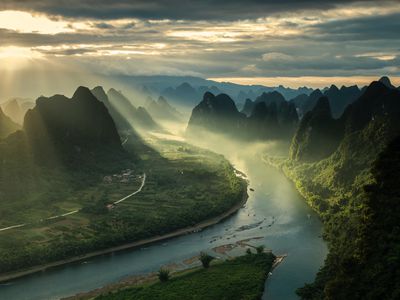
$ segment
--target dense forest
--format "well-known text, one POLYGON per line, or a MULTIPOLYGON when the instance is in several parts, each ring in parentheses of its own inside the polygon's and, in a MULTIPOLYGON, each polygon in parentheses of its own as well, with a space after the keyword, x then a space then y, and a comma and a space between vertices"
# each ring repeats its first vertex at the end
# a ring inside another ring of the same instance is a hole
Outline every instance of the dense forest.
POLYGON ((353 104, 349 105, 339 119, 332 119, 328 103, 320 101, 313 110, 304 116, 291 145, 291 155, 289 159, 265 157, 266 160, 280 167, 288 177, 294 181, 298 189, 308 202, 320 215, 325 225, 324 238, 328 241, 329 253, 324 266, 318 274, 315 282, 298 290, 298 294, 304 299, 399 299, 400 291, 397 284, 399 280, 400 243, 397 220, 400 212, 398 182, 400 129, 399 119, 400 105, 400 92, 379 82, 373 82, 353 104), (320 137, 330 138, 330 144, 320 137))

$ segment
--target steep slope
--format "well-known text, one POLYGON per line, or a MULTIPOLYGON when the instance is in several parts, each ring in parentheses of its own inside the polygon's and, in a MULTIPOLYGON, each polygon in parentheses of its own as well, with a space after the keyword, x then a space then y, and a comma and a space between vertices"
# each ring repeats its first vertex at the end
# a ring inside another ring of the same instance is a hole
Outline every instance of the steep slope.
POLYGON ((290 139, 294 132, 298 121, 297 113, 293 104, 289 103, 284 100, 278 104, 274 101, 268 102, 261 101, 255 104, 251 114, 247 120, 246 124, 247 126, 247 136, 259 139, 290 139))
POLYGON ((193 86, 186 82, 185 82, 175 87, 177 88, 170 87, 164 90, 161 94, 163 96, 180 105, 185 106, 193 107, 198 100, 200 99, 201 95, 193 86))
POLYGON ((10 134, 16 131, 20 128, 20 126, 12 121, 7 115, 6 116, 0 107, 0 138, 2 138, 6 137, 10 134))
POLYGON ((111 154, 122 151, 121 142, 114 122, 105 105, 101 102, 92 94, 88 88, 83 87, 79 87, 75 92, 72 98, 70 99, 62 95, 56 95, 49 98, 41 97, 37 99, 35 108, 28 111, 25 116, 23 128, 26 133, 29 142, 36 157, 43 162, 49 159, 59 159, 65 162, 88 156, 107 153, 111 154))
POLYGON ((399 279, 399 254, 400 240, 396 224, 399 214, 400 193, 398 187, 400 137, 400 92, 390 88, 379 82, 372 82, 360 98, 347 107, 341 119, 343 136, 336 150, 330 157, 310 163, 300 162, 292 159, 284 161, 271 161, 279 165, 288 177, 295 181, 297 187, 308 202, 320 215, 325 225, 324 238, 328 241, 329 253, 324 266, 318 274, 314 283, 307 285, 297 292, 304 299, 398 299, 400 294, 397 283, 399 279))
POLYGON ((198 130, 204 129, 216 132, 231 134, 235 133, 238 129, 242 128, 245 116, 238 111, 232 99, 227 94, 221 94, 216 96, 209 92, 205 92, 203 99, 193 110, 188 125, 188 132, 192 133, 198 130))
POLYGON ((249 99, 246 103, 245 111, 251 110, 250 116, 246 118, 246 114, 239 112, 233 100, 227 94, 222 94, 215 96, 211 93, 207 92, 204 96, 203 101, 197 106, 193 110, 188 126, 188 132, 194 133, 200 129, 207 130, 211 132, 220 132, 228 134, 236 138, 255 139, 289 139, 293 134, 298 121, 297 113, 294 105, 285 101, 281 94, 275 92, 262 94, 254 103, 249 99))
POLYGON ((156 118, 159 119, 174 121, 182 121, 183 117, 183 115, 175 108, 169 104, 167 100, 164 97, 160 96, 157 101, 153 100, 152 98, 148 98, 147 100, 146 107, 149 113, 156 118))
POLYGON ((342 137, 341 122, 334 120, 332 116, 329 101, 327 97, 321 97, 313 109, 306 114, 301 121, 292 141, 290 149, 290 159, 298 161, 308 161, 319 160, 327 157, 335 151, 342 137))
POLYGON ((139 129, 148 130, 160 130, 161 128, 153 119, 150 115, 145 108, 141 107, 136 108, 130 101, 129 99, 124 96, 121 92, 115 90, 115 89, 111 88, 107 93, 108 98, 111 105, 117 111, 135 128, 139 129))
POLYGON ((339 118, 342 114, 347 106, 357 100, 361 93, 361 92, 357 86, 351 86, 347 87, 343 86, 339 89, 333 84, 329 89, 324 92, 324 94, 329 100, 332 112, 332 116, 335 118, 339 118))
POLYGON ((259 96, 256 98, 254 102, 248 101, 246 101, 247 105, 245 103, 245 108, 241 111, 247 115, 250 115, 254 108, 257 103, 263 102, 268 106, 273 103, 274 103, 278 106, 282 103, 286 102, 285 98, 278 92, 277 91, 274 91, 270 92, 264 92, 259 96))
POLYGON ((19 124, 23 123, 24 116, 27 110, 34 107, 35 104, 34 104, 33 100, 26 98, 14 98, 9 100, 2 104, 2 106, 4 113, 10 117, 13 121, 19 124))
POLYGON ((245 101, 243 108, 241 111, 241 112, 247 116, 248 116, 252 113, 254 106, 254 104, 252 100, 248 98, 245 101))
POLYGON ((318 89, 316 89, 309 95, 308 96, 304 94, 298 96, 291 100, 289 101, 293 103, 294 103, 297 109, 298 113, 301 118, 308 112, 312 110, 318 101, 323 95, 323 93, 318 89))
POLYGON ((378 81, 383 84, 387 87, 392 89, 396 89, 397 88, 393 85, 392 84, 390 80, 387 76, 382 76, 384 77, 381 77, 378 81))
POLYGON ((119 111, 110 103, 109 99, 104 90, 102 86, 97 86, 91 90, 92 94, 100 101, 104 103, 108 110, 116 125, 118 130, 122 131, 127 130, 132 130, 132 126, 129 123, 119 111))

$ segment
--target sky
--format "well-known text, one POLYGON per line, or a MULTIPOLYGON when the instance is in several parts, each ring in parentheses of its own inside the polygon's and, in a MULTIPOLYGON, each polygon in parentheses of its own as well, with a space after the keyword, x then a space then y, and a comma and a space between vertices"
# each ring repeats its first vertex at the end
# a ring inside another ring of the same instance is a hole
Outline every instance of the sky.
POLYGON ((18 82, 18 88, 42 85, 61 85, 70 79, 111 77, 121 75, 188 75, 247 84, 255 84, 322 87, 332 84, 365 84, 383 75, 389 75, 396 85, 400 85, 400 1, 302 0, 224 0, 155 0, 118 0, 114 1, 102 0, 1 0, 0 5, 0 76, 3 88, 14 88, 13 82, 18 82))

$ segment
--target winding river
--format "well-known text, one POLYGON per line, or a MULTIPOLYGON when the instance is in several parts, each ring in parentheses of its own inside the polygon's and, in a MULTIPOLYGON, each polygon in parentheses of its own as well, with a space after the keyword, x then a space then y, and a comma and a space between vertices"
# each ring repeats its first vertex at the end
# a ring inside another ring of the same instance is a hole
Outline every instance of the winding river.
POLYGON ((225 153, 223 149, 217 149, 227 157, 237 168, 245 173, 249 181, 249 198, 247 204, 233 216, 218 224, 199 232, 158 243, 139 249, 128 250, 93 258, 85 262, 69 264, 25 277, 0 285, 0 299, 10 299, 14 300, 25 299, 56 299, 95 289, 120 280, 128 276, 144 274, 158 270, 163 265, 181 262, 196 255, 201 251, 206 251, 218 246, 250 238, 263 237, 256 242, 262 244, 268 249, 272 249, 275 254, 287 254, 286 258, 273 272, 266 282, 266 288, 263 298, 273 300, 296 299, 295 290, 306 282, 311 282, 322 264, 327 252, 326 245, 320 237, 322 228, 321 222, 301 198, 292 184, 278 171, 262 163, 259 154, 249 155, 248 152, 237 150, 235 154, 225 153))

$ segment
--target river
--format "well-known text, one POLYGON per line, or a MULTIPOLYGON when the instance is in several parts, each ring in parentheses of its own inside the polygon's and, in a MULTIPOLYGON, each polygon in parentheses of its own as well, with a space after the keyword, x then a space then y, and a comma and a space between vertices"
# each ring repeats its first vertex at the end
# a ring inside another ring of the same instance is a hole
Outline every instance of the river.
POLYGON ((201 251, 208 250, 214 247, 250 238, 259 237, 256 244, 263 244, 268 249, 272 249, 275 254, 287 254, 286 258, 273 272, 266 282, 266 288, 263 298, 273 300, 297 299, 295 289, 313 280, 327 253, 326 245, 321 238, 322 224, 314 212, 309 208, 290 182, 278 171, 262 163, 259 154, 249 155, 247 151, 232 151, 224 153, 224 148, 217 150, 224 154, 238 169, 246 174, 249 181, 249 198, 245 206, 233 216, 218 224, 199 232, 158 243, 143 248, 123 251, 90 259, 88 261, 70 264, 34 274, 0 285, 0 299, 10 300, 29 299, 56 299, 95 289, 133 275, 138 275, 156 271, 163 265, 181 262, 196 255, 201 251))

